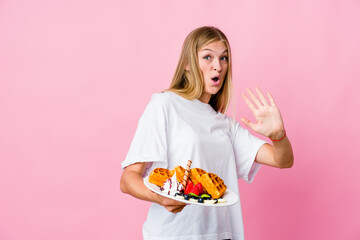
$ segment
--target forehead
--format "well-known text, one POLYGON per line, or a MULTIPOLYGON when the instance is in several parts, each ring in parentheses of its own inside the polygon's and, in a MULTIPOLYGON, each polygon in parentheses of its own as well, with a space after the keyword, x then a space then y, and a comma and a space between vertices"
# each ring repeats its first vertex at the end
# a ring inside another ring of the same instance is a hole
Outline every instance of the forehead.
POLYGON ((200 51, 211 51, 218 52, 222 53, 227 50, 227 47, 223 41, 214 41, 216 42, 212 42, 206 45, 199 50, 200 51))

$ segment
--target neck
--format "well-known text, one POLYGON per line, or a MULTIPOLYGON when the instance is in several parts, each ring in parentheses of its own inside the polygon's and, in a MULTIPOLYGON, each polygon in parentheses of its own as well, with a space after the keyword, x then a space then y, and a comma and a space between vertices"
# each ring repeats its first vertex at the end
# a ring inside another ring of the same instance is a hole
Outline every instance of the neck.
POLYGON ((210 100, 211 96, 211 94, 205 93, 204 93, 197 99, 204 103, 208 104, 210 100))

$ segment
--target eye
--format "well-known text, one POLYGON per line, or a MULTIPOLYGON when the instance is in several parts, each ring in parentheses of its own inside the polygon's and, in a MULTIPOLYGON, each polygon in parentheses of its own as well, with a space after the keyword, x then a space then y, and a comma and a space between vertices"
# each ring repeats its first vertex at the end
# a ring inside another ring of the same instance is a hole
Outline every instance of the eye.
POLYGON ((207 55, 203 57, 203 59, 208 60, 210 60, 212 58, 208 55, 207 55))
POLYGON ((219 59, 221 60, 228 61, 228 57, 226 56, 224 56, 219 59))

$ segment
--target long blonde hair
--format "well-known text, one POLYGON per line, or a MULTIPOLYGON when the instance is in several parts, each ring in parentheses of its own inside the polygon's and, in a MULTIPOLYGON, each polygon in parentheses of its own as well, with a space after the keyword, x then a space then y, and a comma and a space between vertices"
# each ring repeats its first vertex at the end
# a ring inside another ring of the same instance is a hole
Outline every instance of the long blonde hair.
POLYGON ((222 87, 217 94, 213 95, 212 96, 209 102, 213 109, 222 113, 225 113, 230 101, 232 89, 231 53, 230 46, 228 40, 223 32, 216 28, 211 26, 205 26, 193 30, 186 38, 183 45, 179 61, 173 78, 169 88, 167 91, 171 91, 185 98, 190 100, 199 98, 202 95, 204 86, 204 82, 202 73, 199 67, 198 58, 198 51, 202 49, 205 46, 213 42, 220 41, 224 43, 228 51, 228 69, 222 87))

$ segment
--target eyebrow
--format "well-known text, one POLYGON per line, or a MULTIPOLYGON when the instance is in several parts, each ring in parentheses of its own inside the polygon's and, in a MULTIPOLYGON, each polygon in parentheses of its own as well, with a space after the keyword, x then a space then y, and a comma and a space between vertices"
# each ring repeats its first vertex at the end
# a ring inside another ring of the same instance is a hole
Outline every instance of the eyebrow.
MULTIPOLYGON (((199 51, 208 51, 215 52, 213 50, 209 49, 203 49, 199 51)), ((229 51, 227 50, 226 50, 221 53, 222 54, 226 53, 229 51)))

